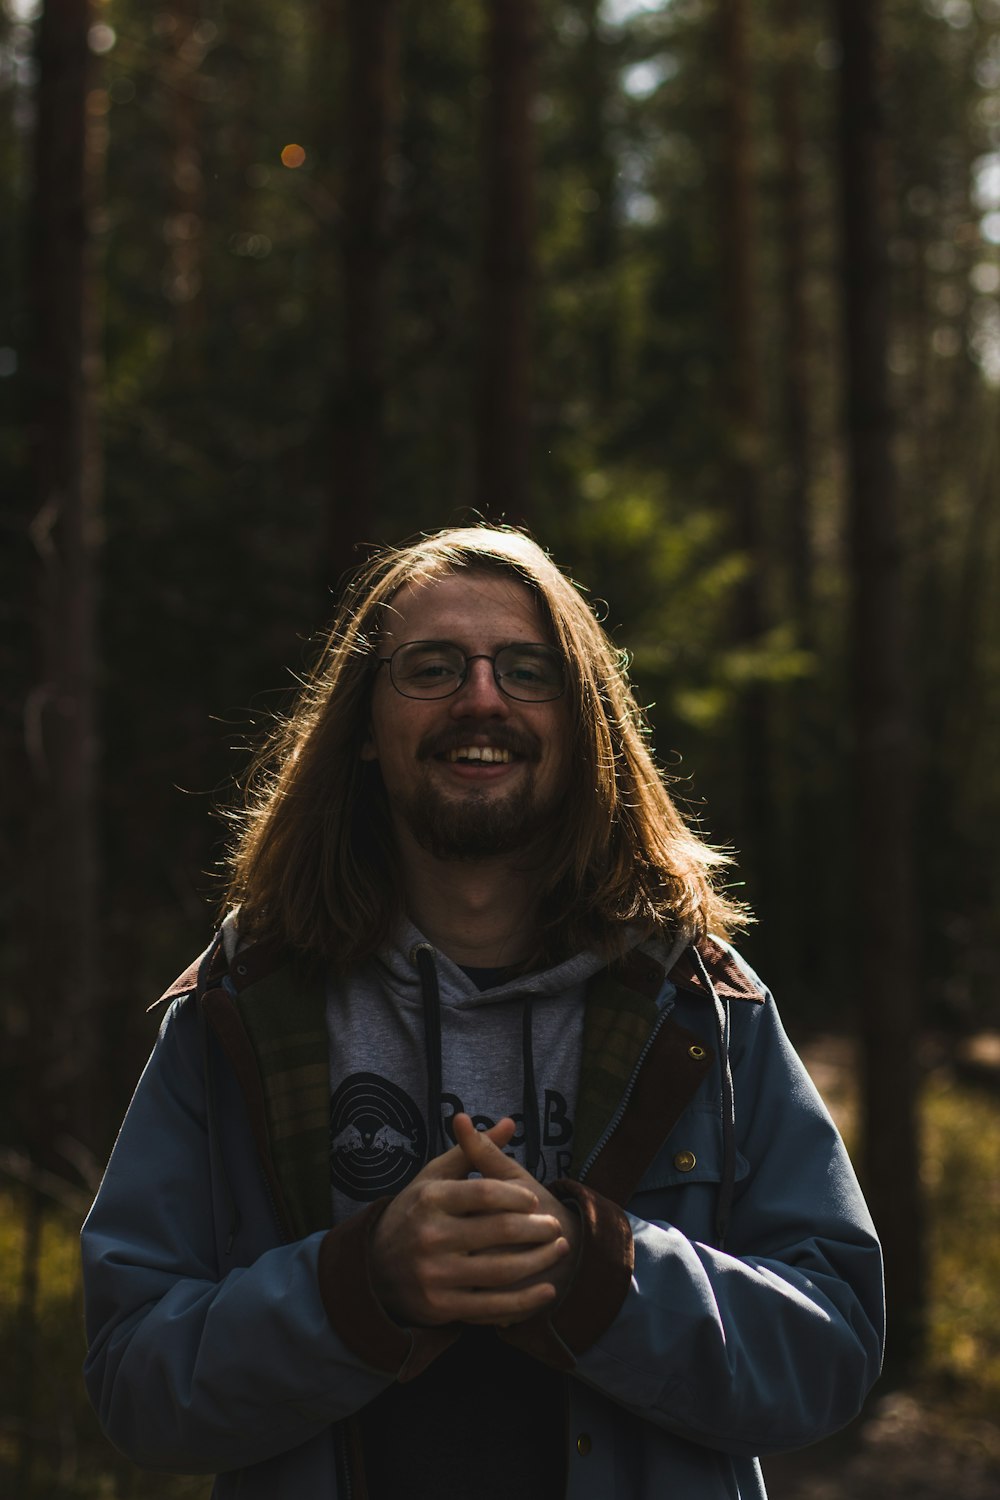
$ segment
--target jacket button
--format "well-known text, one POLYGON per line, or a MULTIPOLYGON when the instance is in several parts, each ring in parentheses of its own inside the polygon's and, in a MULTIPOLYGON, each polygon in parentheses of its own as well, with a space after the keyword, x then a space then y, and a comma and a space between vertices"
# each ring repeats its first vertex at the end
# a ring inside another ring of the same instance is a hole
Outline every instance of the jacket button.
POLYGON ((688 1150, 684 1150, 676 1153, 673 1159, 673 1163, 676 1169, 686 1173, 691 1171, 695 1167, 697 1159, 694 1153, 688 1150))
POLYGON ((578 1453, 582 1456, 587 1456, 591 1451, 592 1445, 591 1436, 587 1433, 581 1433, 576 1440, 576 1445, 578 1453))
POLYGON ((688 1049, 688 1055, 694 1060, 699 1061, 705 1058, 706 1054, 706 1049, 702 1046, 698 1044, 692 1044, 688 1049))

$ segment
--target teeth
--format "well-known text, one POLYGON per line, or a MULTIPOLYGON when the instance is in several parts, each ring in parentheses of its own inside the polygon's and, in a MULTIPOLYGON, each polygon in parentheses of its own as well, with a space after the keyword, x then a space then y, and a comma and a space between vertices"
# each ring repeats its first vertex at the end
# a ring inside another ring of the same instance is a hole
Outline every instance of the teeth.
POLYGON ((460 761, 480 762, 486 764, 508 764, 510 760, 510 752, 504 748, 469 746, 454 749, 447 752, 446 758, 451 764, 460 761))

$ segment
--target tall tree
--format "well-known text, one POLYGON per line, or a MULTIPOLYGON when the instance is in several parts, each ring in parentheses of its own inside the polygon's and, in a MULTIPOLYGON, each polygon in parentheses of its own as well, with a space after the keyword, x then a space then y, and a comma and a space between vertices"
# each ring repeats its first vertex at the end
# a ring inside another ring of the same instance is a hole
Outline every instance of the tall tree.
POLYGON ((201 307, 203 216, 202 116, 198 93, 199 69, 205 50, 199 26, 202 8, 198 0, 172 0, 171 8, 160 17, 168 29, 164 76, 169 92, 167 107, 171 140, 169 170, 172 204, 166 223, 166 235, 169 247, 165 283, 168 297, 176 309, 176 331, 187 355, 190 337, 198 325, 201 307))
POLYGON ((609 111, 618 63, 606 40, 601 0, 582 0, 579 15, 585 31, 579 45, 574 81, 578 107, 574 130, 586 176, 589 199, 583 225, 584 276, 589 280, 589 295, 580 311, 588 346, 592 386, 598 412, 610 411, 617 389, 616 355, 618 308, 616 259, 618 250, 617 158, 610 142, 609 111))
MULTIPOLYGON (((30 304, 27 412, 31 474, 29 525, 34 662, 25 710, 29 814, 24 821, 25 920, 21 938, 24 992, 31 993, 19 1123, 36 1170, 54 1165, 62 1170, 94 1143, 95 1065, 99 1024, 97 1005, 98 864, 96 814, 97 740, 95 672, 95 583, 101 469, 97 427, 98 329, 91 228, 107 97, 96 85, 89 41, 94 16, 88 0, 46 0, 37 31, 38 80, 27 281, 30 304)), ((32 1184, 26 1218, 19 1314, 18 1387, 23 1417, 18 1465, 21 1484, 29 1478, 33 1461, 34 1311, 39 1282, 42 1215, 41 1189, 32 1184)))
MULTIPOLYGON (((722 255, 723 297, 728 335, 725 369, 728 446, 725 482, 734 520, 733 535, 747 568, 737 595, 736 637, 742 647, 759 645, 767 627, 767 559, 763 510, 764 419, 759 346, 758 249, 749 0, 721 0, 719 11, 723 65, 722 255)), ((756 901, 766 912, 772 907, 769 852, 772 846, 775 818, 771 764, 771 716, 766 683, 753 679, 742 690, 740 740, 743 758, 743 803, 750 869, 755 878, 756 901)))
POLYGON ((775 83, 775 104, 779 152, 778 189, 782 312, 783 316, 782 392, 787 474, 783 523, 788 542, 787 568, 798 639, 805 645, 811 644, 813 563, 811 535, 810 332, 806 282, 808 259, 801 83, 804 56, 801 0, 776 0, 775 13, 778 53, 775 83))
POLYGON ((97 911, 95 607, 101 473, 97 412, 99 370, 98 303, 93 282, 92 223, 99 157, 103 149, 106 94, 95 86, 89 37, 94 15, 88 0, 46 0, 38 31, 38 78, 33 191, 28 249, 28 286, 30 301, 28 414, 33 490, 30 532, 35 561, 36 677, 29 696, 26 729, 35 816, 29 838, 30 901, 47 961, 34 969, 34 978, 50 992, 36 998, 36 1013, 45 1016, 44 1052, 51 1075, 51 1095, 78 1125, 88 1119, 88 1089, 81 1086, 93 1058, 97 911))
POLYGON ((383 441, 386 382, 385 325, 385 280, 388 255, 389 171, 398 89, 399 24, 398 0, 342 0, 347 47, 343 127, 347 144, 342 197, 343 362, 335 400, 331 486, 327 533, 327 560, 330 578, 335 580, 357 560, 353 548, 372 526, 379 509, 380 448, 383 441))
POLYGON ((477 505, 484 515, 513 522, 528 520, 531 510, 529 493, 530 403, 534 204, 534 154, 532 111, 538 26, 536 0, 487 0, 486 71, 488 89, 484 125, 484 172, 485 194, 481 328, 481 364, 477 429, 477 505))
MULTIPOLYGON (((780 330, 778 396, 783 442, 780 492, 782 600, 792 622, 797 646, 811 651, 815 646, 815 563, 812 534, 813 480, 813 436, 812 325, 807 288, 810 255, 804 158, 806 142, 803 114, 802 82, 807 56, 801 0, 775 0, 772 14, 775 34, 774 103, 777 153, 776 176, 780 330)), ((814 675, 791 682, 780 699, 784 722, 776 734, 784 760, 780 774, 783 845, 775 874, 777 909, 771 916, 781 934, 780 952, 787 956, 781 985, 801 987, 805 976, 815 976, 820 965, 823 939, 811 917, 817 888, 801 880, 801 872, 814 864, 815 839, 825 817, 816 778, 829 740, 829 695, 820 693, 814 675)))
POLYGON ((907 683, 907 628, 903 584, 903 550, 893 450, 893 427, 888 376, 888 144, 881 57, 882 6, 878 0, 835 0, 834 9, 841 50, 839 125, 849 497, 851 675, 853 702, 855 845, 852 879, 856 902, 858 1002, 864 1049, 863 1111, 866 1184, 886 1254, 892 1358, 903 1365, 919 1351, 924 1299, 923 1237, 920 1188, 917 1061, 920 1015, 912 863, 913 739, 907 683))

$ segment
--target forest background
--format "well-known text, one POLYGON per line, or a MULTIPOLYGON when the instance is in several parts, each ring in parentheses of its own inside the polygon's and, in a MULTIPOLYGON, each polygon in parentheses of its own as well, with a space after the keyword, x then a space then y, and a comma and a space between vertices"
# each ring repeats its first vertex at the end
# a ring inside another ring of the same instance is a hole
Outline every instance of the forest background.
POLYGON ((475 518, 529 526, 586 587, 624 650, 675 793, 713 839, 738 851, 738 889, 759 916, 742 946, 764 975, 849 1135, 887 1247, 890 1305, 890 1376, 857 1434, 773 1481, 775 1495, 886 1494, 990 1493, 1000 1469, 1000 1301, 997 969, 1000 962, 1000 507, 1000 0, 565 0, 282 0, 162 0, 3 0, 0 13, 0 489, 4 497, 2 795, 4 850, 0 1105, 1 1470, 19 1496, 196 1495, 205 1482, 140 1477, 103 1442, 80 1394, 80 1299, 74 1237, 157 1024, 144 1008, 208 940, 225 833, 210 811, 232 801, 253 741, 290 699, 345 572, 375 544, 475 518))

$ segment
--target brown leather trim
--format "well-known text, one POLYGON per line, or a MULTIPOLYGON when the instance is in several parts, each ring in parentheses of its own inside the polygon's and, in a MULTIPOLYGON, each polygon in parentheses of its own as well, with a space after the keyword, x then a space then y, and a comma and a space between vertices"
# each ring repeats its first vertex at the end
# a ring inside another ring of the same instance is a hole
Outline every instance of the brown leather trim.
POLYGON ((715 1053, 703 1037, 681 1026, 668 1016, 657 1033, 635 1081, 629 1104, 616 1128, 586 1175, 587 1186, 624 1208, 644 1174, 714 1063, 715 1053))
POLYGON ((319 1287, 330 1325, 359 1358, 369 1366, 395 1376, 401 1383, 416 1377, 460 1335, 457 1323, 434 1328, 402 1327, 389 1317, 376 1296, 369 1273, 369 1247, 376 1224, 392 1200, 386 1196, 327 1232, 319 1250, 319 1287))
POLYGON ((246 1105, 251 1132, 282 1230, 288 1239, 293 1238, 290 1213, 272 1159, 267 1124, 264 1091, 255 1053, 237 1009, 230 995, 222 989, 212 989, 203 996, 202 1003, 206 1017, 238 1080, 246 1105))
MULTIPOLYGON (((728 951, 710 937, 702 937, 696 946, 714 987, 720 998, 736 999, 763 1003, 765 997, 728 951)), ((704 996, 709 994, 689 947, 682 954, 670 972, 670 979, 680 987, 704 996)))
POLYGON ((619 1312, 628 1292, 634 1267, 634 1246, 630 1224, 626 1215, 618 1206, 586 1186, 570 1179, 560 1179, 550 1189, 557 1197, 574 1203, 580 1215, 583 1229, 580 1254, 570 1289, 551 1315, 552 1326, 562 1341, 577 1355, 585 1351, 605 1332, 619 1312))
POLYGON ((522 1322, 497 1330, 500 1338, 559 1370, 572 1370, 576 1357, 595 1343, 615 1319, 629 1290, 634 1264, 634 1246, 628 1218, 619 1207, 573 1179, 560 1179, 551 1185, 551 1191, 562 1200, 573 1204, 581 1220, 581 1236, 577 1263, 569 1290, 553 1310, 547 1309, 522 1322))
POLYGON ((192 993, 196 988, 199 972, 205 956, 203 953, 187 967, 149 1008, 150 1011, 162 1004, 169 1003, 178 997, 192 993))

